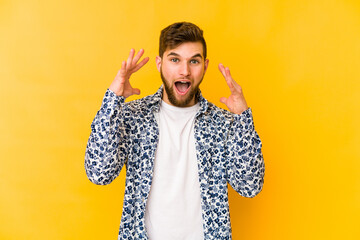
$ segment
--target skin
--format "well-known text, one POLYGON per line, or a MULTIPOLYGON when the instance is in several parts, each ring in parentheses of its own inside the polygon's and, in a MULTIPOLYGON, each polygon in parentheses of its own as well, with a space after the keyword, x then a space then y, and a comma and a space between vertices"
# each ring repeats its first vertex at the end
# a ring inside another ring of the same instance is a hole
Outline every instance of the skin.
POLYGON ((173 49, 167 49, 164 53, 162 58, 158 56, 156 58, 156 63, 158 71, 161 72, 163 82, 166 88, 166 89, 163 93, 163 99, 166 103, 180 107, 186 107, 193 106, 197 100, 195 95, 207 69, 209 61, 207 58, 205 61, 203 55, 202 57, 203 49, 201 42, 186 42, 173 49), (188 82, 191 85, 185 94, 178 91, 175 82, 180 81, 188 82))
MULTIPOLYGON (((203 54, 202 44, 198 42, 185 42, 173 49, 167 49, 164 53, 162 57, 156 56, 156 64, 157 68, 162 75, 164 84, 168 84, 171 92, 177 103, 185 103, 177 105, 183 107, 193 106, 196 102, 195 96, 190 96, 200 84, 208 67, 209 60, 203 58, 203 54), (175 88, 175 82, 180 80, 190 82, 190 89, 185 93, 180 93, 175 88)), ((141 48, 135 56, 135 50, 131 49, 128 59, 122 62, 121 68, 114 79, 109 88, 112 91, 118 96, 123 96, 126 98, 134 94, 139 95, 141 91, 137 88, 133 88, 130 82, 131 75, 136 72, 148 62, 149 58, 147 57, 139 61, 145 51, 141 48)), ((248 108, 241 86, 235 82, 230 73, 229 68, 220 63, 218 67, 226 82, 229 88, 231 93, 229 97, 221 97, 220 102, 224 103, 232 113, 240 114, 248 108)), ((175 105, 170 101, 167 91, 163 91, 163 99, 167 104, 175 105)))

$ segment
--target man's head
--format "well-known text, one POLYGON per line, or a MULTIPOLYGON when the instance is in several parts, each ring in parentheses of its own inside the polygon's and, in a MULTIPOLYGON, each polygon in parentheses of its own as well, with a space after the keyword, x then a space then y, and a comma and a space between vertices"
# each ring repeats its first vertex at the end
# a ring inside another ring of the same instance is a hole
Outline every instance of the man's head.
POLYGON ((160 35, 159 48, 159 55, 162 59, 164 53, 168 48, 173 49, 183 43, 188 42, 198 42, 202 43, 203 47, 203 56, 205 60, 207 56, 207 51, 206 44, 205 40, 203 36, 203 31, 199 27, 192 23, 186 22, 179 22, 170 25, 162 30, 160 35))
POLYGON ((204 39, 202 30, 194 24, 185 22, 172 24, 161 31, 160 40, 159 55, 156 59, 157 68, 161 74, 162 80, 164 84, 165 90, 163 94, 163 100, 172 105, 180 107, 185 107, 194 105, 197 101, 196 97, 199 90, 199 86, 205 74, 208 64, 208 59, 206 59, 206 44, 204 39))

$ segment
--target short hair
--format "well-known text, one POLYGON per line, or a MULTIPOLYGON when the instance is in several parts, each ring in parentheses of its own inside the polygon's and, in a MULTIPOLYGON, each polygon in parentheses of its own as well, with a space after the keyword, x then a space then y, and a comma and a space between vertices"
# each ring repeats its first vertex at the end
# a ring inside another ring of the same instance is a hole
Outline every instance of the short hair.
POLYGON ((186 22, 178 22, 173 24, 172 24, 162 30, 160 35, 159 48, 159 56, 162 57, 167 48, 173 49, 183 43, 188 42, 201 42, 203 46, 203 56, 206 60, 207 51, 206 44, 205 40, 203 36, 203 31, 199 27, 192 23, 186 22))

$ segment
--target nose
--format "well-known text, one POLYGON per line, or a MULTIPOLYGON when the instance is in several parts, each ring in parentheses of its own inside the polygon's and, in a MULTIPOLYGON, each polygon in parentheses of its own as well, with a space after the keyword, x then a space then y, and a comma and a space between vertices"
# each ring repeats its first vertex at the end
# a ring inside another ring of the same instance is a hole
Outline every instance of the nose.
POLYGON ((186 62, 185 62, 181 65, 180 74, 183 76, 189 76, 190 74, 190 68, 188 63, 186 62))

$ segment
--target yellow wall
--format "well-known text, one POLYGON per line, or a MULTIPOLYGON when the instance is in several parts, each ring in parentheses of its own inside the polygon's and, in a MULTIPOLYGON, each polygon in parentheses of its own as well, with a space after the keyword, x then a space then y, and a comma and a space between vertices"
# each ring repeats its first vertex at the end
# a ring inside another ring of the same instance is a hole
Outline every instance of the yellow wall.
POLYGON ((90 124, 101 103, 102 96, 114 77, 122 61, 126 59, 130 48, 144 48, 151 61, 132 80, 142 91, 141 97, 154 92, 161 83, 155 64, 160 30, 175 21, 192 21, 203 28, 207 40, 210 65, 202 87, 204 96, 220 106, 219 98, 230 93, 217 67, 219 61, 229 66, 235 79, 243 86, 246 98, 253 110, 256 129, 262 138, 266 169, 264 190, 255 199, 246 199, 230 191, 231 215, 234 239, 359 239, 360 199, 360 83, 360 4, 358 0, 298 1, 285 0, 259 1, 255 0, 181 1, 90 1, 0 0, 0 239, 116 239, 121 215, 124 186, 124 172, 109 186, 96 186, 87 180, 83 166, 85 146, 90 132, 90 124))

